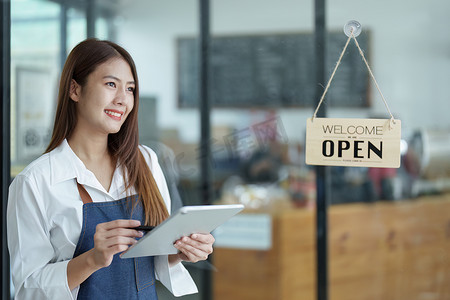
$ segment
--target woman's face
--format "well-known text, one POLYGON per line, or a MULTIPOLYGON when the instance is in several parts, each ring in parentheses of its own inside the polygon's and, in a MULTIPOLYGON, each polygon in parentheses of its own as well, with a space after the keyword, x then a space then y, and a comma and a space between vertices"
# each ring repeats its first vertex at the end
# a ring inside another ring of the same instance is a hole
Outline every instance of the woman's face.
POLYGON ((133 108, 134 104, 134 96, 135 82, 129 65, 123 58, 113 58, 98 66, 88 77, 85 85, 81 87, 73 79, 70 95, 71 99, 77 103, 77 129, 86 129, 91 134, 97 133, 104 134, 117 133, 133 108))

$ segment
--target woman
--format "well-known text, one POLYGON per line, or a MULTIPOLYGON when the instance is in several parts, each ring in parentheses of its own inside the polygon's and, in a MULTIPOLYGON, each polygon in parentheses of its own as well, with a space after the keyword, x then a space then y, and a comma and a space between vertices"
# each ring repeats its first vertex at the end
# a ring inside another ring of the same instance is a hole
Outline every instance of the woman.
POLYGON ((179 240, 174 244, 180 254, 164 256, 122 259, 118 256, 143 234, 133 228, 141 224, 155 226, 167 218, 170 210, 170 200, 166 183, 154 152, 149 148, 138 145, 138 123, 139 87, 135 65, 128 52, 112 42, 88 39, 76 46, 67 58, 61 77, 53 134, 45 154, 30 164, 14 180, 10 187, 7 215, 8 229, 8 241, 16 299, 157 299, 154 282, 155 276, 176 296, 197 292, 194 282, 180 261, 194 262, 206 259, 211 252, 214 239, 211 234, 196 234, 179 240))

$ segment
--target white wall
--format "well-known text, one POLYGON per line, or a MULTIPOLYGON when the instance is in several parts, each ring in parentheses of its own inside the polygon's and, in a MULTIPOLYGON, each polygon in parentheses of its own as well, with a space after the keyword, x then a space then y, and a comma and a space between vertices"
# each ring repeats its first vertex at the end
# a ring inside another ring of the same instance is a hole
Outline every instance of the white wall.
MULTIPOLYGON (((450 98, 447 87, 450 83, 450 37, 448 33, 450 26, 450 0, 408 1, 393 1, 383 0, 373 1, 342 0, 327 2, 327 29, 340 30, 347 21, 353 19, 360 21, 364 28, 371 29, 371 54, 369 63, 395 117, 401 119, 405 134, 416 128, 450 128, 450 120, 447 116, 450 98)), ((175 40, 181 36, 193 36, 198 34, 198 0, 156 0, 144 1, 131 1, 123 10, 123 20, 119 23, 118 40, 132 53, 138 67, 142 94, 149 94, 158 96, 158 121, 161 127, 177 127, 184 141, 195 142, 199 140, 199 113, 193 109, 177 109, 176 61, 175 40)), ((313 31, 313 1, 295 0, 211 0, 211 29, 213 34, 243 34, 280 32, 313 31)), ((313 109, 280 109, 278 112, 290 141, 302 141, 306 119, 312 115, 313 109)), ((212 125, 227 125, 243 128, 264 115, 245 110, 227 109, 215 109, 212 114, 212 125)), ((384 105, 374 86, 372 86, 372 107, 368 109, 328 109, 329 117, 363 117, 376 113, 388 116, 384 105)), ((349 47, 354 47, 353 41, 349 47)))

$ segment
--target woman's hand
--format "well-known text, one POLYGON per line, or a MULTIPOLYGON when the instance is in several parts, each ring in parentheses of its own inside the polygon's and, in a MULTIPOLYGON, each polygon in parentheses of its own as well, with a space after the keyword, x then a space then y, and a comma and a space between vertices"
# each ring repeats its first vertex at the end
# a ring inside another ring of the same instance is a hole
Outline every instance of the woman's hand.
POLYGON ((67 266, 67 278, 70 291, 83 282, 93 273, 98 270, 111 264, 114 255, 119 252, 125 251, 131 245, 136 243, 135 237, 141 237, 142 233, 136 230, 130 228, 139 226, 141 222, 134 220, 116 220, 114 221, 98 224, 94 236, 94 248, 70 260, 67 266))
POLYGON ((174 245, 180 252, 179 254, 169 256, 169 262, 171 266, 172 266, 182 261, 186 261, 195 263, 202 260, 206 260, 213 251, 213 247, 212 246, 215 241, 214 237, 210 234, 202 234, 196 233, 187 237, 183 237, 175 242, 174 245))
POLYGON ((94 247, 91 251, 92 262, 96 267, 100 268, 109 266, 113 260, 113 256, 118 253, 127 250, 129 246, 134 244, 138 241, 134 238, 142 237, 143 233, 139 231, 130 228, 139 226, 141 221, 133 220, 124 220, 122 219, 98 224, 96 228, 96 232, 94 235, 94 247))

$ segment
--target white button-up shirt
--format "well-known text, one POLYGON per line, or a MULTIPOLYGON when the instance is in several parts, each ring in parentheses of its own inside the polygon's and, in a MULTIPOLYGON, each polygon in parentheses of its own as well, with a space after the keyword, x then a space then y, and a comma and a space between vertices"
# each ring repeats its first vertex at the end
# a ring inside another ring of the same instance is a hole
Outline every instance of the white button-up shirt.
MULTIPOLYGON (((65 139, 57 148, 37 159, 29 165, 15 178, 10 187, 7 214, 7 230, 13 280, 16 291, 15 299, 76 299, 79 287, 69 291, 67 279, 67 264, 73 256, 82 228, 83 215, 82 208, 83 204, 76 185, 76 180, 85 187, 94 202, 113 201, 127 197, 124 184, 124 175, 121 168, 116 168, 112 180, 110 190, 106 191, 92 172, 87 169, 83 163, 72 150, 65 139)), ((197 293, 197 287, 188 272, 181 263, 169 268, 167 256, 156 256, 154 260, 156 278, 170 291, 176 296, 197 293)), ((167 185, 155 153, 149 147, 140 147, 145 157, 169 212, 171 203, 167 185)), ((136 193, 133 189, 128 195, 136 193)))

